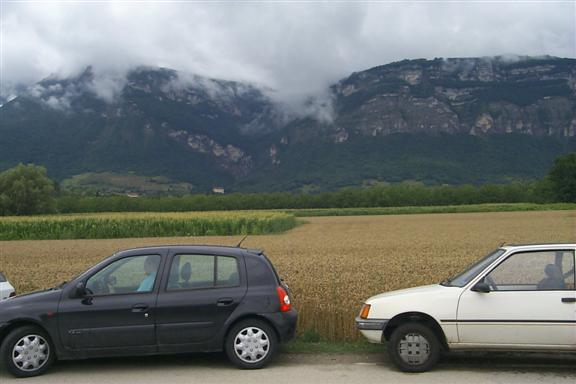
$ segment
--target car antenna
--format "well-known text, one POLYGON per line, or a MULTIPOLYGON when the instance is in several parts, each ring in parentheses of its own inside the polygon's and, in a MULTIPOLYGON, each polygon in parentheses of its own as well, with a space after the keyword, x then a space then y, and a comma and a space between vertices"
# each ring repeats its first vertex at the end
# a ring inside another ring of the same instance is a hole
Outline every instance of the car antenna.
POLYGON ((246 234, 239 242, 236 246, 236 247, 240 247, 241 245, 248 236, 248 234, 246 234))
POLYGON ((499 248, 504 247, 502 246, 506 245, 506 241, 504 241, 500 244, 499 248))

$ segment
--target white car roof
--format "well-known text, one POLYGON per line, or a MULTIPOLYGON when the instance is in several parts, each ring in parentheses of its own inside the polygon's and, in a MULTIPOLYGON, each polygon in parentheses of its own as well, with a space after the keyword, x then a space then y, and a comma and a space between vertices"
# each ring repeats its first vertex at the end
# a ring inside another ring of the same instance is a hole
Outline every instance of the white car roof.
POLYGON ((533 244, 506 244, 500 247, 506 250, 517 250, 521 249, 526 250, 538 250, 549 249, 553 250, 560 249, 572 248, 576 248, 576 243, 537 243, 533 244))

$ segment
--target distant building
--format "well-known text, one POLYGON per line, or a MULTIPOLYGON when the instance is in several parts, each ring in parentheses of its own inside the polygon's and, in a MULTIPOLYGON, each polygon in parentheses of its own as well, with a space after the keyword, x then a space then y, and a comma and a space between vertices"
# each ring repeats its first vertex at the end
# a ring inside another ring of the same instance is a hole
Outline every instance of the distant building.
POLYGON ((223 194, 225 193, 225 189, 222 187, 213 187, 212 192, 216 194, 223 194))

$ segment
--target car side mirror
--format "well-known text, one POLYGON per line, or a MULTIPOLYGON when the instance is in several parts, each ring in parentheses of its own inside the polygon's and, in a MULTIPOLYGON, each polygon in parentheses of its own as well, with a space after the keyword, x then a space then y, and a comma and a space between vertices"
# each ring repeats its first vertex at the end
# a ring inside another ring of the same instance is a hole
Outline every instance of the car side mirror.
POLYGON ((85 284, 84 282, 78 282, 75 288, 74 295, 74 296, 78 298, 85 298, 89 296, 89 295, 86 289, 85 284))
POLYGON ((483 281, 480 281, 473 286, 472 291, 484 293, 488 293, 492 291, 491 290, 490 285, 483 281))

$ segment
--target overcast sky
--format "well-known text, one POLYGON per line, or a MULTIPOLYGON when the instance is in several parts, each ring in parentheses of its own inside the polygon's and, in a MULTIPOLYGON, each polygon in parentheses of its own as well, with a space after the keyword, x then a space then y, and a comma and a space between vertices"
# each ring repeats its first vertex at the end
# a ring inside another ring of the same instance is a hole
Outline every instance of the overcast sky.
POLYGON ((32 83, 51 74, 70 76, 91 64, 100 73, 121 73, 136 65, 162 66, 216 78, 250 81, 276 89, 281 98, 289 99, 314 93, 352 72, 406 58, 463 57, 507 54, 576 57, 575 1, 555 2, 489 2, 303 2, 172 2, 168 1, 62 2, 22 2, 1 0, 1 53, 2 89, 7 89, 18 83, 32 83))

